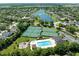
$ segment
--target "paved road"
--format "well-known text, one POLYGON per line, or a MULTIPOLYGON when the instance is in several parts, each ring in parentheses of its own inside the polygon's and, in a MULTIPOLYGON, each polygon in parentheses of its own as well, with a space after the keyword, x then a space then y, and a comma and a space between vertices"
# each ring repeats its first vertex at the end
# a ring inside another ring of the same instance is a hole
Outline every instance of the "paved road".
POLYGON ((66 33, 62 32, 59 33, 61 33, 65 35, 65 37, 61 40, 68 40, 70 42, 75 42, 79 44, 79 39, 76 39, 70 35, 66 33))

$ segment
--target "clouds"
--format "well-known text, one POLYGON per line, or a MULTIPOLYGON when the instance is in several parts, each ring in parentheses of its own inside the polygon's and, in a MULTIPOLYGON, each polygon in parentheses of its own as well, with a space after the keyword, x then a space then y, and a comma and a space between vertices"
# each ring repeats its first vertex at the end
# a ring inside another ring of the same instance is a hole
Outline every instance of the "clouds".
POLYGON ((78 3, 79 1, 79 0, 0 0, 0 3, 78 3))

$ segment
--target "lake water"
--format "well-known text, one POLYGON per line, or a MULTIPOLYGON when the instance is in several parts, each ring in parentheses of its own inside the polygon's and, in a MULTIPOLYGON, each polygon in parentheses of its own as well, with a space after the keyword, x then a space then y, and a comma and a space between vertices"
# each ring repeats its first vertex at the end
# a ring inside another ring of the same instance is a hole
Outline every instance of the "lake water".
POLYGON ((41 19, 39 20, 41 20, 45 22, 53 22, 53 19, 44 11, 46 10, 41 10, 43 9, 39 10, 35 13, 32 15, 37 16, 41 19))

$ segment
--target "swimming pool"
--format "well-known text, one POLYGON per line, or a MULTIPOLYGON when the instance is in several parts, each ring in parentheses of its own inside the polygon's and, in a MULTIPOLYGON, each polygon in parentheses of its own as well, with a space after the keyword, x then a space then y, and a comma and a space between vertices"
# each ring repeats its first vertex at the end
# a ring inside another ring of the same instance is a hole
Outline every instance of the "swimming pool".
POLYGON ((49 41, 43 41, 41 42, 37 42, 38 47, 41 47, 51 45, 51 42, 49 41))
POLYGON ((31 41, 30 43, 30 47, 32 51, 33 45, 36 45, 37 48, 45 48, 57 46, 56 45, 55 39, 51 38, 47 39, 39 40, 31 41))

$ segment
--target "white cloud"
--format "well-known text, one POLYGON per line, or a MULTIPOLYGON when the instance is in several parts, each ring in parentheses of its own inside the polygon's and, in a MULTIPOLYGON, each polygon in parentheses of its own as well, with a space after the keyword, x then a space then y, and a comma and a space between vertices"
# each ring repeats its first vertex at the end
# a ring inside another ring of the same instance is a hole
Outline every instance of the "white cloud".
POLYGON ((79 0, 0 0, 0 3, 78 3, 79 1, 79 0))

